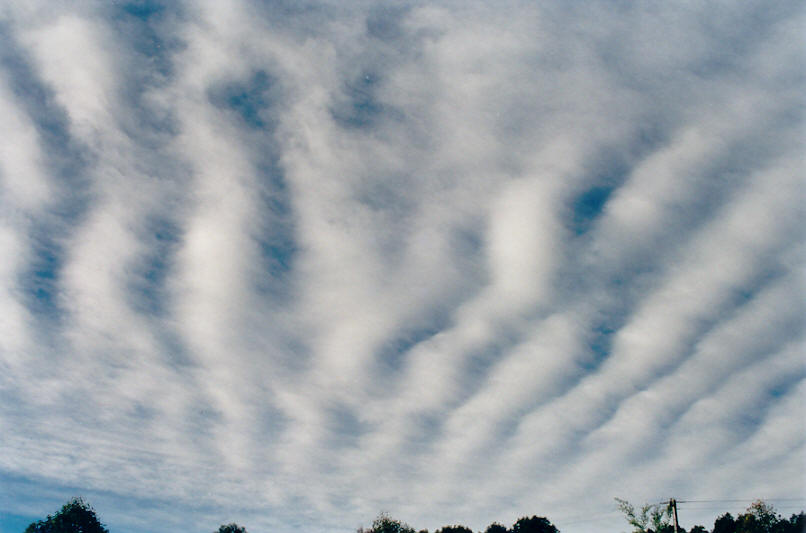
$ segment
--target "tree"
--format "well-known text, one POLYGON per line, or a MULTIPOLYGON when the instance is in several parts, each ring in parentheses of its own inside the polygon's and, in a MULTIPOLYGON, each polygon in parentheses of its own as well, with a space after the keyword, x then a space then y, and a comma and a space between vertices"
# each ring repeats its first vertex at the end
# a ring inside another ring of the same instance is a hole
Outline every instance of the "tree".
POLYGON ((720 516, 716 519, 714 523, 714 527, 712 533, 736 533, 736 522, 731 514, 729 512, 720 516))
POLYGON ((779 530, 775 533, 803 533, 806 529, 806 514, 802 512, 798 514, 792 514, 789 520, 781 520, 779 523, 779 530))
POLYGON ((221 525, 216 533, 247 533, 246 529, 234 523, 232 523, 225 525, 221 525))
POLYGON ((671 507, 659 504, 644 504, 638 513, 632 504, 625 500, 614 498, 618 503, 619 510, 623 512, 629 524, 633 526, 633 533, 658 533, 664 530, 664 528, 670 525, 671 515, 671 507))
POLYGON ((531 517, 523 517, 517 520, 513 525, 511 529, 511 533, 560 533, 557 529, 549 520, 544 517, 533 516, 531 517))
POLYGON ((507 533, 508 531, 506 527, 499 523, 494 523, 490 525, 489 525, 485 531, 484 533, 507 533))
POLYGON ((97 518, 93 508, 81 498, 74 498, 67 503, 54 516, 49 516, 44 520, 32 523, 26 528, 25 533, 110 533, 97 518))
POLYGON ((704 526, 700 525, 696 525, 694 526, 693 526, 689 533, 708 533, 707 529, 704 526))
POLYGON ((780 521, 780 517, 772 506, 766 503, 761 500, 757 500, 750 505, 745 512, 737 517, 736 524, 736 533, 774 533, 780 521))
POLYGON ((393 519, 386 513, 381 513, 373 522, 371 529, 367 530, 359 528, 356 533, 415 533, 415 530, 407 524, 401 522, 401 521, 393 519))
POLYGON ((471 529, 464 526, 458 525, 454 525, 450 526, 446 526, 436 531, 435 533, 474 533, 471 529))
MULTIPOLYGON (((670 524, 665 524, 660 527, 655 533, 675 533, 674 525, 670 524)), ((678 526, 678 533, 686 533, 685 529, 682 527, 678 526)), ((651 529, 648 531, 652 531, 651 529)))

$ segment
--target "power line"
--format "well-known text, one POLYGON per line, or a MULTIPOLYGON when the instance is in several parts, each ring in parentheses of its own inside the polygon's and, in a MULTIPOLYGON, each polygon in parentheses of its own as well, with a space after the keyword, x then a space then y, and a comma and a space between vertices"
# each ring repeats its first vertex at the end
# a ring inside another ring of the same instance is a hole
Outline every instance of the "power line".
POLYGON ((742 503, 760 501, 758 500, 767 501, 806 501, 806 498, 753 498, 751 499, 715 499, 693 500, 677 500, 678 503, 716 503, 735 502, 742 503))
POLYGON ((606 518, 619 518, 622 516, 620 512, 612 511, 614 512, 602 513, 584 518, 577 518, 570 520, 556 520, 557 524, 568 525, 589 522, 596 522, 606 518))
MULTIPOLYGON (((684 503, 752 503, 757 501, 772 502, 806 502, 806 498, 749 498, 747 499, 706 499, 696 500, 692 499, 686 500, 676 500, 677 504, 684 503)), ((668 504, 670 500, 666 499, 656 503, 653 505, 659 505, 668 504)))

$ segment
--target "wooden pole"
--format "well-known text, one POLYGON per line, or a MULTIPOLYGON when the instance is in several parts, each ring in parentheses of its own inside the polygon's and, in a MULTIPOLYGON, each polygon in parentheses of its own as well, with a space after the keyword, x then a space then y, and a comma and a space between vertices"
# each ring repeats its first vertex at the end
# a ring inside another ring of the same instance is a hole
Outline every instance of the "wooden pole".
POLYGON ((679 533, 678 518, 677 509, 677 505, 676 499, 672 498, 671 500, 670 498, 670 505, 672 509, 673 515, 673 519, 674 531, 675 533, 679 533))

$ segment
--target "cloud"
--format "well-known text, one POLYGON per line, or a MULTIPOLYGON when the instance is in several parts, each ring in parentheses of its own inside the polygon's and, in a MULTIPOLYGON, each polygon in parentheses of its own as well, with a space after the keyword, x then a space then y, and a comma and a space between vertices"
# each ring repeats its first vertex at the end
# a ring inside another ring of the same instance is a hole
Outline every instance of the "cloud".
MULTIPOLYGON (((803 276, 802 10, 795 4, 696 7, 594 4, 403 4, 250 2, 150 3, 8 4, 2 8, 0 71, 0 242, 7 258, 0 267, 0 419, 3 477, 15 480, 2 494, 3 512, 42 517, 75 493, 87 494, 112 529, 131 532, 210 528, 233 519, 252 529, 348 531, 385 510, 422 528, 460 522, 477 529, 526 514, 545 514, 566 532, 619 528, 611 499, 803 497, 803 429, 780 421, 803 418, 803 276)), ((691 519, 707 523, 714 516, 692 509, 691 519)))

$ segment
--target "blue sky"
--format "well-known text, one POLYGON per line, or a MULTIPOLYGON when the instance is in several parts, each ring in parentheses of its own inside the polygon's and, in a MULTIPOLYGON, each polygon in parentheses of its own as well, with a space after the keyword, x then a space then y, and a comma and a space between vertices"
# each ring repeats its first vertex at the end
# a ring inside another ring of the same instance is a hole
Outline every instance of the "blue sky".
MULTIPOLYGON (((234 520, 253 532, 351 532, 384 510, 421 528, 460 522, 477 529, 528 514, 546 515, 565 533, 624 530, 613 497, 631 500, 767 498, 782 505, 806 496, 806 367, 804 363, 804 10, 799 2, 690 3, 536 2, 56 2, 9 0, 0 7, 0 527, 13 533, 77 495, 87 497, 114 533, 206 532, 234 520)), ((709 509, 690 507, 682 525, 712 524, 717 511, 744 509, 740 502, 709 509)))

